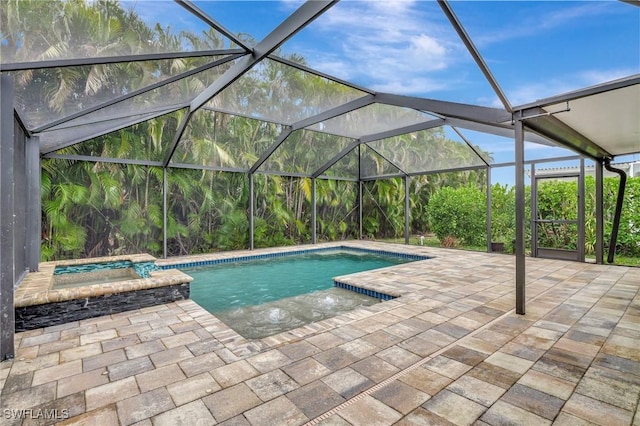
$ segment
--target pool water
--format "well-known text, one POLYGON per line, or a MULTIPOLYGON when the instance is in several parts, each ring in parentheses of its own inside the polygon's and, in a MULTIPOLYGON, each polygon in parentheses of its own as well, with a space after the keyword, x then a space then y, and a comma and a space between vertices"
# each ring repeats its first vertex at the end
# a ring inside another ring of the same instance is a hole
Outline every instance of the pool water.
POLYGON ((320 290, 258 305, 238 307, 215 313, 217 317, 239 334, 248 339, 257 339, 269 336, 339 315, 361 307, 369 306, 380 302, 378 299, 348 290, 334 287, 326 290, 320 290))
POLYGON ((191 298, 212 313, 243 306, 258 305, 272 301, 334 287, 332 278, 342 275, 406 263, 407 259, 364 253, 340 252, 330 252, 312 253, 218 265, 182 270, 194 279, 191 285, 191 298))
POLYGON ((87 272, 79 272, 54 275, 52 281, 52 289, 56 289, 80 287, 118 282, 132 280, 141 278, 133 268, 122 268, 118 269, 111 269, 95 270, 87 272))
POLYGON ((361 252, 340 250, 311 253, 185 269, 181 270, 194 278, 190 288, 190 297, 201 306, 221 319, 238 333, 248 338, 261 338, 340 314, 358 307, 378 303, 378 299, 346 290, 334 288, 333 277, 406 263, 412 259, 361 252))

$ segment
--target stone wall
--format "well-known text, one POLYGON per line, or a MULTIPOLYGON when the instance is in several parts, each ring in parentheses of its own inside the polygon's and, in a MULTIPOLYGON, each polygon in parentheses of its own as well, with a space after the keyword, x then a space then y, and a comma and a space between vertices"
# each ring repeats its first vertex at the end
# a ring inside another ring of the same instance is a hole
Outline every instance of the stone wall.
POLYGON ((179 284, 99 296, 75 300, 20 307, 15 309, 15 328, 16 332, 24 331, 42 327, 47 327, 80 320, 123 312, 189 298, 190 288, 190 283, 179 284))

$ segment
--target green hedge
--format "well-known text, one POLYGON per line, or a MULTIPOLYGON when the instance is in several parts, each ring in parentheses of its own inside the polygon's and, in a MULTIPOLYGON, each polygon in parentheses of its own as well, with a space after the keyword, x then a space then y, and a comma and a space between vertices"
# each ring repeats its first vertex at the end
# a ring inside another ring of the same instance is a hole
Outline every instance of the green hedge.
POLYGON ((457 188, 447 187, 441 188, 431 197, 427 209, 429 220, 430 228, 441 241, 448 237, 453 237, 465 244, 476 246, 486 242, 486 196, 476 187, 467 186, 457 188))
MULTIPOLYGON (((475 187, 452 188, 448 187, 439 190, 432 196, 425 210, 429 219, 430 229, 441 241, 448 237, 453 237, 468 245, 476 246, 486 244, 486 197, 484 192, 475 187)), ((627 256, 640 256, 640 177, 628 178, 616 248, 616 254, 627 256)), ((545 181, 539 186, 538 199, 539 219, 577 219, 577 183, 573 181, 545 181)), ((504 242, 507 250, 511 252, 514 235, 515 217, 515 188, 497 184, 492 187, 492 240, 504 242)), ((573 225, 538 225, 539 245, 558 248, 575 248, 577 239, 577 227, 573 225)), ((587 254, 593 254, 595 250, 596 233, 595 220, 595 178, 585 177, 585 249, 587 254)), ((608 243, 611 231, 619 182, 619 178, 604 178, 604 203, 605 245, 608 243)), ((526 217, 530 218, 530 188, 526 188, 526 217)), ((527 226, 527 234, 531 230, 527 226)))

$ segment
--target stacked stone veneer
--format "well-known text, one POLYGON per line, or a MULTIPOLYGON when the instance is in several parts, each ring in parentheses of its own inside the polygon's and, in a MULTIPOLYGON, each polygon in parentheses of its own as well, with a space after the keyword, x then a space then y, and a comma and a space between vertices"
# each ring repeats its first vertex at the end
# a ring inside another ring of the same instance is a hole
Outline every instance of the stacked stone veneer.
POLYGON ((159 270, 155 263, 155 258, 149 255, 136 255, 57 262, 42 262, 38 272, 28 274, 14 294, 16 325, 16 332, 49 326, 127 311, 189 298, 189 289, 192 278, 176 269, 159 270), (52 288, 54 275, 82 272, 92 272, 132 267, 141 278, 93 285, 56 289, 52 288))

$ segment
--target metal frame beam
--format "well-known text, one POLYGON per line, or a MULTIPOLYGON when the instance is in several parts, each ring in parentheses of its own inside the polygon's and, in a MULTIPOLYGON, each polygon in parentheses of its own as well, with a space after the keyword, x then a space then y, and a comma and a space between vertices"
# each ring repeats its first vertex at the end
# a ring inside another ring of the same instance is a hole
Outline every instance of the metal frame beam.
POLYGON ((292 129, 296 130, 308 127, 310 126, 336 117, 352 111, 358 109, 365 107, 374 103, 375 101, 375 96, 371 95, 366 95, 346 103, 318 114, 299 121, 292 125, 292 129))
POLYGON ((314 179, 323 174, 327 170, 339 161, 354 149, 360 145, 360 140, 355 140, 344 148, 337 154, 315 171, 311 176, 314 179))
POLYGON ((453 27, 458 34, 462 41, 489 83, 505 108, 509 112, 513 112, 512 106, 490 70, 488 66, 474 44, 455 14, 447 0, 438 0, 438 3, 447 17, 453 27))
POLYGON ((206 13, 199 8, 189 0, 175 0, 178 4, 200 19, 206 23, 211 27, 226 37, 239 46, 247 52, 252 50, 248 47, 240 40, 230 31, 213 19, 206 13))
POLYGON ((267 56, 269 59, 283 64, 288 65, 299 70, 312 74, 343 85, 362 92, 374 95, 376 93, 369 89, 341 79, 319 71, 311 68, 302 64, 280 57, 274 54, 271 54, 267 56))
MULTIPOLYGON (((375 97, 372 95, 367 95, 337 107, 299 121, 288 127, 283 131, 279 137, 261 156, 250 169, 252 172, 256 172, 262 165, 284 142, 293 132, 318 123, 369 105, 375 102, 375 97)), ((322 166, 315 172, 310 175, 313 177, 318 177, 349 152, 340 155, 344 150, 333 158, 336 160, 331 164, 331 160, 325 164, 327 167, 322 166)))
POLYGON ((249 249, 254 251, 255 215, 255 190, 254 173, 248 172, 249 180, 249 204, 248 208, 249 234, 249 249))
POLYGON ((578 184, 578 240, 577 245, 578 261, 583 262, 585 261, 585 238, 586 240, 585 231, 585 211, 586 207, 585 192, 585 162, 583 157, 580 160, 578 184))
POLYGON ((42 229, 41 225, 42 219, 41 198, 41 165, 38 136, 34 136, 26 140, 25 153, 26 184, 27 188, 26 230, 26 264, 31 272, 38 271, 41 254, 41 235, 42 229))
POLYGON ((431 129, 436 127, 440 127, 446 124, 444 119, 435 119, 420 123, 419 123, 390 130, 373 134, 363 136, 359 139, 364 143, 367 143, 380 140, 402 135, 425 130, 431 129))
POLYGON ((512 121, 512 114, 502 109, 466 104, 422 98, 384 93, 376 93, 376 101, 379 103, 396 106, 416 109, 441 115, 446 117, 457 118, 465 120, 489 125, 510 124, 512 121))
POLYGON ((359 239, 362 240, 363 238, 363 181, 359 179, 358 184, 358 203, 359 225, 359 239))
POLYGON ((229 115, 257 120, 268 123, 271 123, 283 126, 289 126, 295 131, 341 115, 351 111, 374 103, 374 95, 366 95, 353 101, 348 102, 339 106, 290 124, 276 121, 272 119, 260 117, 258 118, 249 114, 234 111, 223 108, 213 107, 206 105, 201 108, 202 109, 229 115))
POLYGON ((82 66, 87 66, 109 64, 125 62, 140 62, 144 61, 189 58, 209 56, 246 54, 246 51, 239 49, 225 49, 221 50, 213 50, 190 52, 177 52, 129 55, 124 55, 105 57, 91 57, 85 58, 63 59, 44 61, 21 62, 0 64, 0 72, 8 72, 54 68, 60 68, 82 66))
POLYGON ((315 1, 308 1, 303 4, 260 42, 253 50, 252 54, 239 58, 235 64, 213 83, 205 89, 195 98, 191 101, 189 110, 175 134, 171 149, 165 161, 165 166, 169 163, 193 113, 205 105, 211 99, 247 72, 255 65, 271 53, 287 40, 335 4, 337 0, 317 0, 315 1))
POLYGON ((410 213, 410 196, 409 185, 410 185, 409 181, 410 177, 406 174, 403 180, 404 184, 405 196, 404 205, 405 221, 404 232, 405 244, 409 245, 410 239, 410 222, 411 218, 410 213))
POLYGON ((515 273, 516 313, 524 316, 525 312, 526 263, 525 254, 525 196, 524 167, 524 124, 522 120, 516 118, 515 125, 515 261, 516 267, 515 273))
POLYGON ((286 123, 282 123, 274 120, 270 118, 260 117, 256 117, 251 115, 247 113, 236 111, 229 109, 205 105, 200 110, 216 113, 246 118, 258 121, 265 123, 273 124, 282 126, 286 126, 286 123))
POLYGON ((13 358, 15 350, 14 345, 15 322, 14 303, 15 268, 15 257, 14 238, 15 226, 14 185, 15 181, 14 170, 14 96, 13 80, 12 76, 4 74, 0 76, 0 90, 2 94, 0 101, 0 234, 0 361, 13 358))
MULTIPOLYGON (((469 171, 482 170, 488 167, 484 165, 478 165, 476 166, 466 166, 454 168, 442 169, 426 171, 417 172, 401 173, 381 175, 374 176, 362 177, 361 180, 366 181, 371 181, 375 180, 392 178, 396 177, 411 176, 411 177, 445 173, 452 173, 465 171, 469 171)), ((510 164, 511 167, 515 164, 510 164)), ((491 169, 495 166, 490 166, 491 169)), ((525 164, 531 164, 526 162, 525 162, 525 164)))
MULTIPOLYGON (((515 136, 514 127, 511 123, 505 124, 490 124, 471 121, 457 118, 447 117, 446 121, 449 126, 465 129, 507 138, 513 140, 515 136)), ((532 132, 525 132, 525 141, 547 146, 558 146, 558 144, 542 136, 532 132)))
POLYGON ((531 257, 538 257, 538 197, 539 193, 538 188, 538 183, 539 179, 536 175, 536 163, 531 164, 530 175, 530 207, 531 215, 530 219, 531 247, 531 257))
POLYGON ((478 165, 474 166, 467 166, 452 168, 427 171, 408 173, 406 175, 413 176, 420 176, 434 174, 448 173, 452 173, 466 171, 481 170, 486 168, 488 166, 482 165, 478 165))
POLYGON ((603 204, 604 196, 603 186, 604 184, 603 165, 602 161, 595 161, 595 209, 596 231, 596 242, 595 246, 596 264, 604 264, 604 202, 603 204))
POLYGON ((163 185, 162 189, 163 209, 163 257, 165 260, 168 256, 168 238, 167 234, 168 220, 168 171, 166 167, 163 167, 163 185))
POLYGON ((360 179, 363 182, 368 182, 386 179, 401 178, 403 178, 409 174, 400 173, 395 174, 380 175, 369 177, 364 177, 360 179))
MULTIPOLYGON (((549 158, 543 159, 525 160, 524 163, 526 165, 544 163, 566 161, 578 160, 582 157, 578 155, 574 155, 570 156, 566 156, 549 158)), ((496 163, 491 165, 492 168, 503 167, 511 167, 515 166, 515 162, 510 162, 506 163, 496 163)))
POLYGON ((316 244, 317 240, 317 199, 316 195, 317 191, 316 184, 316 178, 312 178, 312 214, 311 218, 312 236, 312 244, 316 244))
POLYGON ((303 178, 312 178, 312 176, 308 174, 302 173, 287 172, 273 171, 256 171, 256 174, 267 175, 272 175, 284 177, 303 178))
POLYGON ((492 230, 492 192, 491 171, 491 167, 486 167, 486 222, 487 248, 487 252, 492 252, 492 237, 493 239, 492 230))
POLYGON ((190 169, 201 170, 215 171, 237 173, 247 173, 250 171, 244 167, 243 169, 230 167, 214 166, 197 164, 177 163, 172 163, 168 168, 190 169))
POLYGON ((190 120, 191 115, 191 111, 189 107, 188 108, 177 128, 169 150, 163 162, 163 167, 167 167, 171 161, 171 160, 188 124, 190 120))
MULTIPOLYGON (((169 110, 164 109, 156 113, 152 113, 143 117, 124 122, 107 130, 94 132, 88 135, 60 143, 53 143, 42 142, 42 139, 46 136, 46 132, 39 134, 41 141, 40 150, 43 156, 45 156, 58 150, 67 147, 101 136, 126 128, 145 121, 175 112, 181 108, 169 110)), ((81 126, 85 126, 89 124, 84 124, 81 126)))
POLYGON ((402 176, 408 175, 408 174, 403 168, 398 165, 393 161, 388 158, 388 157, 369 145, 366 145, 368 149, 369 149, 374 152, 390 164, 399 170, 402 176))
POLYGON ((249 169, 251 173, 255 173, 264 163, 287 138, 292 134, 293 130, 290 126, 286 126, 283 130, 278 137, 275 142, 271 144, 271 145, 249 169))
POLYGON ((153 167, 161 167, 163 166, 162 162, 156 161, 129 159, 118 158, 100 157, 81 155, 52 154, 51 154, 42 156, 42 158, 49 159, 58 159, 80 161, 95 162, 114 163, 135 165, 153 167))
POLYGON ((185 102, 177 104, 162 106, 148 109, 143 112, 132 113, 128 111, 118 111, 112 114, 106 115, 102 115, 97 119, 90 121, 89 120, 78 122, 67 122, 37 133, 42 138, 51 133, 60 131, 61 130, 70 129, 98 124, 111 121, 125 118, 129 118, 133 115, 138 116, 145 115, 164 114, 168 114, 188 107, 188 102, 185 102))
POLYGON ((455 127, 451 126, 452 128, 455 132, 465 143, 474 153, 485 165, 489 166, 489 162, 486 161, 483 156, 480 155, 478 151, 464 135, 455 127))
POLYGON ((317 177, 317 179, 330 180, 340 181, 355 182, 359 182, 359 179, 355 178, 338 176, 321 175, 317 177))
POLYGON ((14 107, 14 115, 16 119, 22 128, 25 132, 25 133, 28 138, 32 137, 32 133, 28 128, 25 121, 21 111, 20 111, 14 107))
POLYGON ((265 57, 271 53, 287 40, 327 10, 337 2, 335 1, 317 0, 315 1, 308 1, 303 4, 280 24, 278 27, 269 34, 259 43, 254 47, 252 55, 243 57, 214 83, 208 87, 191 102, 191 112, 196 111, 228 86, 239 78, 265 57))
POLYGON ((224 58, 179 74, 147 86, 138 89, 105 102, 83 110, 71 115, 38 127, 33 129, 33 133, 42 132, 57 126, 100 110, 156 89, 172 83, 226 63, 236 59, 240 55, 235 55, 224 58))

